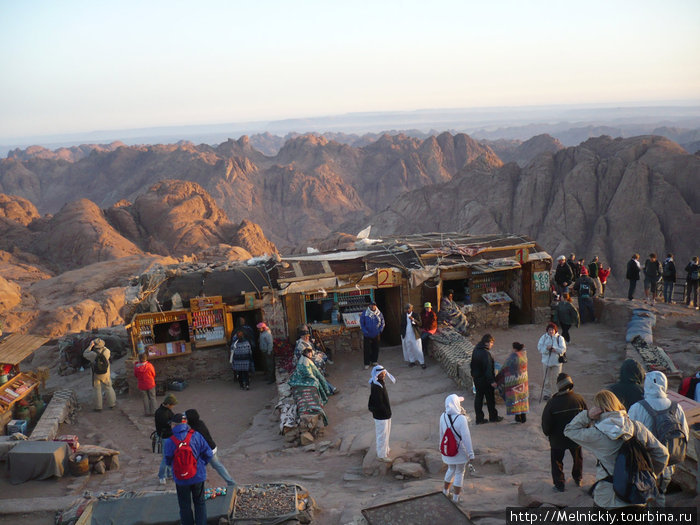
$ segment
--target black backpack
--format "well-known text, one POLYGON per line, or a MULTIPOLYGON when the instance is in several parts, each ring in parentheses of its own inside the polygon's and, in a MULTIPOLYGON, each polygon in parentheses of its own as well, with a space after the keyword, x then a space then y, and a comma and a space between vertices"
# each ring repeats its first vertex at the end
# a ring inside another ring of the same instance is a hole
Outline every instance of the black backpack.
POLYGON ((99 375, 107 373, 109 369, 109 361, 104 354, 103 351, 96 351, 97 355, 95 360, 93 364, 93 370, 94 374, 99 375))
POLYGON ((579 296, 582 298, 586 298, 590 297, 590 293, 591 291, 590 287, 588 283, 584 281, 581 281, 579 285, 579 296))
POLYGON ((663 277, 666 278, 670 278, 673 274, 672 266, 672 262, 670 261, 665 261, 663 264, 663 277))
POLYGON ((674 400, 666 410, 657 411, 645 400, 639 401, 653 419, 652 432, 657 439, 668 449, 669 457, 668 466, 682 463, 685 459, 687 450, 688 438, 685 433, 681 422, 677 415, 677 404, 674 400))
MULTIPOLYGON (((656 477, 653 468, 653 462, 651 456, 644 445, 634 435, 623 443, 616 458, 614 470, 611 476, 610 472, 604 480, 612 483, 614 492, 618 498, 627 503, 635 505, 645 505, 651 500, 658 498, 659 494, 656 477)), ((604 465, 603 469, 607 472, 604 465)))

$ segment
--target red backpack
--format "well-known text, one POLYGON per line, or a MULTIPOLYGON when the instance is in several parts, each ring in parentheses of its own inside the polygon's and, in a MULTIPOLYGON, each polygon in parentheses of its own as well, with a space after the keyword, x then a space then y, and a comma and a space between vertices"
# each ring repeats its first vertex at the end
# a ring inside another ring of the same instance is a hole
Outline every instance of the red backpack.
POLYGON ((452 419, 448 414, 444 414, 448 417, 450 423, 450 427, 448 427, 442 437, 440 444, 440 451, 442 455, 449 457, 453 457, 457 455, 459 451, 459 445, 462 439, 460 434, 454 428, 452 419), (455 433, 459 440, 458 442, 455 437, 455 433))
POLYGON ((190 445, 191 438, 194 434, 194 430, 190 428, 184 440, 180 441, 173 435, 171 438, 176 447, 174 453, 172 467, 174 476, 178 479, 185 480, 193 478, 197 472, 197 460, 190 445))

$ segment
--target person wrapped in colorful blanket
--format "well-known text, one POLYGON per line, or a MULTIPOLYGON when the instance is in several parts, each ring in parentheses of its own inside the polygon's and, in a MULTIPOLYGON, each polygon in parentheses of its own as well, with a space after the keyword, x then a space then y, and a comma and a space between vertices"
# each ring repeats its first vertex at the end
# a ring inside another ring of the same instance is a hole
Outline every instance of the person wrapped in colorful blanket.
POLYGON ((316 388, 318 392, 319 398, 322 404, 326 404, 329 396, 333 394, 334 391, 321 372, 316 366, 312 360, 313 348, 304 348, 302 356, 298 361, 295 370, 290 376, 288 383, 290 387, 300 386, 303 387, 311 386, 316 388))

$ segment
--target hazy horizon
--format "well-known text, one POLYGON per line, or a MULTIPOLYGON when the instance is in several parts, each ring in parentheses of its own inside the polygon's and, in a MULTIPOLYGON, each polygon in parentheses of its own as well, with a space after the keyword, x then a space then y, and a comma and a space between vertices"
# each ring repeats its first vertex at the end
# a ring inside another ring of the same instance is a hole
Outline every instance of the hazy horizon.
POLYGON ((696 22, 700 17, 700 2, 677 0, 671 9, 649 0, 577 4, 510 0, 490 4, 445 0, 428 5, 414 0, 333 4, 312 0, 288 3, 277 0, 254 4, 216 0, 196 5, 188 2, 156 0, 145 3, 128 0, 115 4, 68 0, 64 2, 4 3, 0 9, 0 67, 4 77, 0 87, 0 143, 7 144, 26 138, 125 130, 325 119, 334 116, 400 112, 449 111, 455 108, 514 108, 552 106, 642 106, 700 102, 700 35, 696 22))

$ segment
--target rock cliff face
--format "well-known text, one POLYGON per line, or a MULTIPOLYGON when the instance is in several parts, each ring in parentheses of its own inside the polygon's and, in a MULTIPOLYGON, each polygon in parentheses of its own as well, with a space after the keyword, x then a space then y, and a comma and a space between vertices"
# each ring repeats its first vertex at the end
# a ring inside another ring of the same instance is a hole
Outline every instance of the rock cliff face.
POLYGON ((542 134, 531 138, 523 142, 518 140, 508 140, 502 139, 494 141, 482 140, 481 143, 491 148, 504 163, 512 162, 516 162, 519 166, 524 167, 530 163, 534 158, 543 153, 555 153, 565 147, 558 140, 546 134, 542 134))
POLYGON ((662 137, 646 136, 627 139, 598 138, 589 140, 579 146, 541 155, 525 168, 510 164, 491 171, 466 169, 450 182, 402 195, 386 210, 371 219, 373 237, 393 233, 412 233, 420 231, 460 231, 472 233, 517 232, 533 237, 554 256, 573 251, 589 260, 595 254, 614 269, 611 278, 614 285, 623 282, 625 265, 633 252, 645 255, 653 251, 662 254, 671 250, 684 266, 691 255, 697 254, 700 227, 700 158, 686 153, 680 146, 662 137), (415 221, 414 217, 429 217, 429 220, 415 221))

